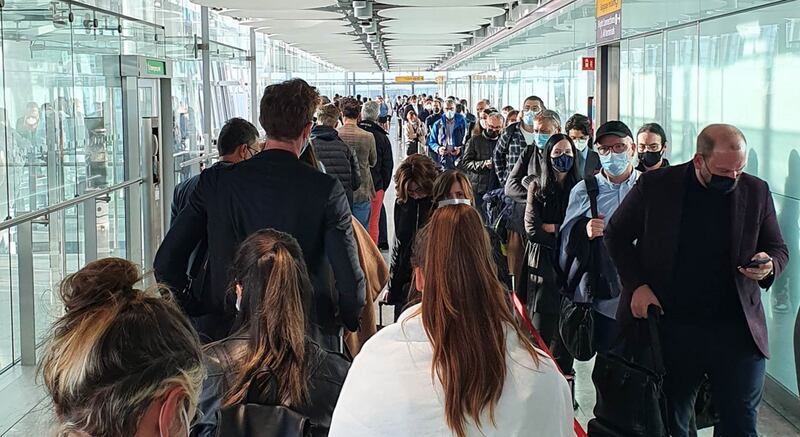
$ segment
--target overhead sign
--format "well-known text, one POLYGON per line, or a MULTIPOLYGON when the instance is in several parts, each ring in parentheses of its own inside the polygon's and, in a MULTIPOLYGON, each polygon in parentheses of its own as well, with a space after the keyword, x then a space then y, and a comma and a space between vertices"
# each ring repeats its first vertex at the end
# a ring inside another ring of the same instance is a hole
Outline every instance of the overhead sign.
POLYGON ((442 75, 439 75, 435 77, 435 82, 438 84, 444 84, 446 81, 446 76, 442 75))
POLYGON ((145 61, 146 73, 150 75, 156 75, 163 76, 167 74, 166 62, 162 60, 152 59, 146 59, 145 61))
POLYGON ((584 71, 594 71, 596 68, 596 61, 595 57, 582 57, 581 68, 584 71))
POLYGON ((622 23, 622 0, 597 0, 596 7, 596 40, 597 44, 601 44, 621 39, 622 23))
POLYGON ((395 78, 395 82, 402 83, 414 82, 419 81, 423 81, 425 80, 424 76, 396 76, 395 78))
POLYGON ((472 75, 473 82, 474 81, 496 81, 497 79, 495 75, 483 74, 480 74, 476 75, 472 75))

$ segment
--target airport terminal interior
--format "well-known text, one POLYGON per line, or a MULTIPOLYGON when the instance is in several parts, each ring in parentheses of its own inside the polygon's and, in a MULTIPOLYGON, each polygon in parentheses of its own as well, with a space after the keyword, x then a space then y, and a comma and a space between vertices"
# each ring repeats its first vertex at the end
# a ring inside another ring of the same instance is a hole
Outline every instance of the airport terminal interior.
MULTIPOLYGON (((1 0, 0 5, 0 319, 0 437, 49 435, 54 414, 36 371, 52 322, 65 311, 57 293, 60 281, 94 259, 124 257, 151 273, 155 254, 169 226, 174 187, 217 161, 216 140, 224 123, 234 116, 249 120, 259 128, 259 102, 266 86, 301 77, 325 96, 383 97, 390 106, 403 96, 454 96, 467 101, 465 111, 475 113, 475 103, 486 98, 492 107, 521 109, 526 96, 537 95, 564 120, 577 113, 587 115, 595 128, 607 120, 622 120, 635 132, 643 123, 658 122, 667 132, 666 156, 673 165, 691 160, 699 131, 712 122, 736 125, 748 139, 746 172, 767 181, 791 259, 780 278, 762 296, 771 352, 758 422, 760 435, 774 437, 800 435, 800 400, 795 359, 796 326, 800 295, 800 0, 292 0, 1 0)), ((584 426, 593 415, 595 395, 591 377, 593 361, 576 363, 576 416, 584 426)), ((389 130, 396 169, 406 154, 394 117, 389 130)), ((385 199, 390 247, 393 239, 394 186, 390 184, 385 199)), ((393 320, 391 307, 382 308, 386 319, 393 320)))

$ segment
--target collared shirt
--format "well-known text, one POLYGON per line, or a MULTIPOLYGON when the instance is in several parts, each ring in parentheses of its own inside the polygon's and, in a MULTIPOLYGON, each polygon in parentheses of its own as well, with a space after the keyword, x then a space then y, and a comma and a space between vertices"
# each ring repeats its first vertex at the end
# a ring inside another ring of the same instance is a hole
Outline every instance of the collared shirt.
POLYGON ((454 142, 454 132, 456 123, 454 118, 452 119, 446 119, 446 129, 445 146, 449 149, 453 148, 454 142))
MULTIPOLYGON (((602 260, 604 275, 610 279, 610 291, 613 298, 608 300, 590 299, 588 287, 588 281, 586 277, 581 280, 575 293, 574 301, 579 302, 587 302, 592 301, 594 309, 605 316, 615 319, 619 298, 622 288, 618 274, 611 258, 607 256, 602 260)), ((634 169, 629 178, 620 184, 611 183, 602 173, 596 175, 599 191, 597 199, 598 213, 606 217, 604 222, 608 223, 626 195, 632 189, 641 173, 634 169)), ((560 263, 563 267, 567 260, 567 255, 565 250, 575 223, 581 217, 591 217, 590 201, 586 188, 585 181, 581 180, 572 190, 560 235, 561 243, 560 263)))

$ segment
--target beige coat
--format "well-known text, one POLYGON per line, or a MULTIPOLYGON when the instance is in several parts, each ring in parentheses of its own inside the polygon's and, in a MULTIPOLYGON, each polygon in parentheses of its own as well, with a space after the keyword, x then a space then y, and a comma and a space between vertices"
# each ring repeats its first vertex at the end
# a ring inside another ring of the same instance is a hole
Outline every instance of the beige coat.
POLYGON ((369 338, 376 333, 376 315, 374 307, 374 303, 381 291, 389 281, 389 269, 380 251, 374 243, 367 232, 357 220, 353 217, 352 222, 355 237, 357 244, 361 268, 364 272, 366 283, 366 302, 360 320, 360 329, 356 332, 348 332, 345 336, 345 345, 351 356, 355 357, 369 338))
POLYGON ((356 203, 369 202, 375 197, 375 190, 370 168, 376 165, 377 159, 376 143, 373 134, 364 130, 353 124, 345 124, 337 129, 340 138, 353 149, 357 157, 359 166, 361 183, 358 189, 354 191, 353 200, 356 203))

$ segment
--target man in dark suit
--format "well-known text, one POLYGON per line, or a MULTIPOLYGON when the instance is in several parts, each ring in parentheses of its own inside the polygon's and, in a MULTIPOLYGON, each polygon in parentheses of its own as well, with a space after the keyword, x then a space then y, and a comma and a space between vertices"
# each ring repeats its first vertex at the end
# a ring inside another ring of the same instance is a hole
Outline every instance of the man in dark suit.
POLYGON ((598 173, 602 168, 598 154, 592 147, 592 124, 590 119, 584 115, 580 114, 574 114, 567 120, 564 130, 570 137, 573 141, 579 153, 575 159, 576 165, 580 172, 584 176, 590 176, 598 173))
POLYGON ((339 332, 342 325, 354 332, 359 327, 359 316, 365 302, 365 281, 353 235, 350 210, 342 184, 332 176, 324 174, 298 160, 310 137, 312 125, 311 121, 319 99, 317 90, 298 78, 267 87, 261 100, 260 121, 268 137, 264 151, 249 160, 211 172, 204 172, 186 207, 182 210, 167 234, 156 256, 154 266, 157 280, 179 291, 185 287, 187 260, 200 239, 207 235, 209 287, 205 295, 215 310, 228 316, 236 313, 229 291, 233 279, 228 276, 229 265, 240 243, 255 231, 270 228, 289 233, 297 239, 302 249, 314 289, 313 299, 309 304, 309 335, 328 350, 339 350, 339 332), (334 287, 329 274, 331 268, 335 279, 334 287))
MULTIPOLYGON (((175 294, 180 305, 189 317, 202 342, 207 343, 227 335, 225 327, 233 320, 230 315, 220 314, 207 306, 210 302, 201 298, 208 287, 206 271, 208 251, 207 239, 203 238, 191 255, 187 268, 187 274, 190 282, 185 290, 178 290, 175 294)), ((217 141, 219 161, 203 172, 211 172, 251 158, 261 151, 258 131, 253 124, 241 118, 236 117, 227 121, 220 131, 217 141)), ((171 224, 175 222, 179 213, 188 203, 200 180, 199 174, 183 181, 175 187, 171 209, 171 224)))
POLYGON ((746 139, 735 126, 718 124, 706 127, 698 136, 696 154, 690 163, 643 174, 611 219, 605 232, 605 242, 620 274, 623 285, 622 299, 618 308, 618 321, 646 318, 649 304, 663 308, 662 341, 666 371, 665 391, 667 398, 670 430, 673 436, 687 436, 697 389, 705 374, 711 379, 713 400, 722 420, 717 428, 721 435, 756 436, 757 406, 761 399, 765 375, 765 359, 769 356, 766 324, 760 289, 768 289, 787 264, 788 251, 780 232, 769 187, 764 181, 743 172, 746 164, 746 139))

